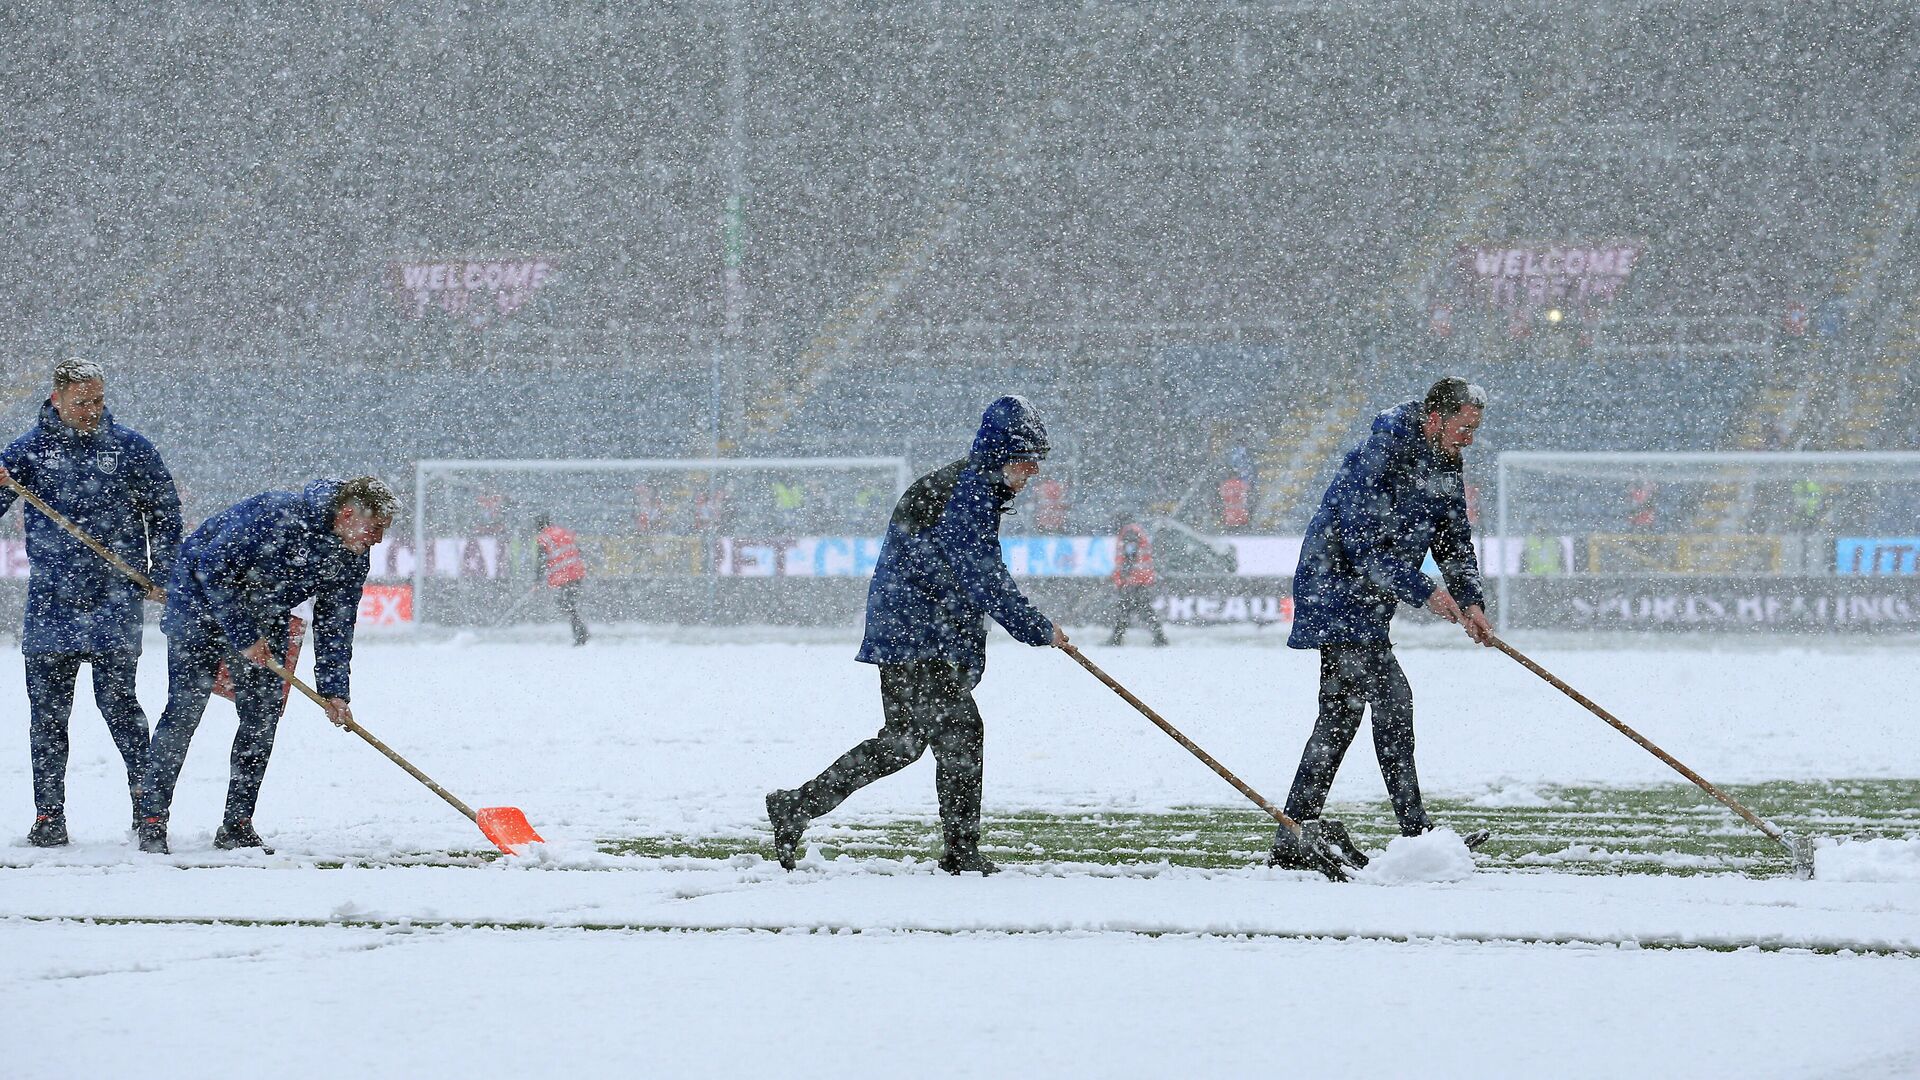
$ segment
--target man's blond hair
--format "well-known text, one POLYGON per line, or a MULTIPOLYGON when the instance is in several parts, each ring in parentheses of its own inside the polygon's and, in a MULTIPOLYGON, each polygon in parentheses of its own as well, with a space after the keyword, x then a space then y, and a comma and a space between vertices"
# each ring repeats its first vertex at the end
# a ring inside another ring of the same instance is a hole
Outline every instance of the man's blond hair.
POLYGON ((393 490, 382 480, 373 476, 361 476, 342 482, 333 495, 329 512, 334 515, 349 502, 355 503, 378 520, 390 524, 398 514, 399 502, 393 490))
POLYGON ((75 356, 61 360, 53 369, 53 381, 56 391, 72 385, 94 381, 104 381, 104 371, 101 365, 96 361, 81 357, 75 356))

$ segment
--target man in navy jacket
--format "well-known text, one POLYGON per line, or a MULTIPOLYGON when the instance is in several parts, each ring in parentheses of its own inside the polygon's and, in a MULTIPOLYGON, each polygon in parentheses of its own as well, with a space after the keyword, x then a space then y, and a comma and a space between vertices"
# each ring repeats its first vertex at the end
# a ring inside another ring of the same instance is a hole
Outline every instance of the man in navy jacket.
MULTIPOLYGON (((1335 774, 1370 703, 1376 753, 1402 833, 1414 836, 1433 828, 1424 809, 1415 768, 1412 693, 1389 639, 1390 622, 1399 603, 1422 606, 1461 626, 1475 643, 1490 645, 1493 634, 1484 613, 1484 591, 1471 540, 1464 496, 1461 452, 1472 443, 1487 401, 1483 390, 1455 377, 1436 382, 1423 401, 1408 401, 1375 417, 1369 438, 1349 452, 1309 526, 1294 580, 1295 617, 1289 647, 1320 650, 1319 714, 1292 784, 1284 812, 1302 824, 1319 820, 1335 774), (1430 550, 1445 583, 1438 586, 1421 568, 1430 550)), ((1290 829, 1278 829, 1270 865, 1317 869, 1290 829)), ((1352 863, 1366 862, 1337 822, 1327 821, 1319 829, 1352 863)))
MULTIPOLYGON (((164 592, 144 590, 46 516, 30 506, 24 509, 30 578, 21 646, 31 713, 30 740, 36 818, 27 840, 41 847, 66 845, 65 784, 71 707, 79 665, 90 664, 96 703, 124 760, 137 822, 148 751, 147 721, 135 694, 135 672, 141 650, 142 600, 164 601, 164 592)), ((105 406, 103 369, 93 361, 72 357, 55 366, 53 393, 42 406, 38 424, 0 454, 0 485, 17 482, 156 583, 166 579, 182 535, 179 500, 172 478, 153 446, 138 433, 115 422, 105 406)), ((0 515, 17 497, 10 486, 0 486, 0 515)))
POLYGON ((232 750, 230 780, 223 822, 214 839, 219 848, 265 847, 251 823, 284 701, 280 679, 263 665, 268 657, 284 664, 289 612, 302 602, 312 599, 316 690, 328 700, 328 719, 341 726, 351 720, 349 674, 359 600, 369 568, 368 551, 381 540, 398 510, 392 489, 375 477, 314 481, 300 493, 273 491, 254 496, 208 519, 187 538, 176 562, 162 625, 169 639, 169 693, 167 707, 155 729, 140 838, 142 851, 167 852, 167 821, 175 787, 192 735, 204 712, 222 661, 229 667, 239 722, 232 750))
POLYGON ((931 745, 936 761, 936 787, 946 849, 939 866, 950 873, 994 873, 998 868, 979 851, 984 726, 970 692, 985 670, 986 617, 990 615, 1016 639, 1032 646, 1065 645, 1068 636, 1021 595, 1002 559, 998 526, 1016 494, 1037 474, 1050 446, 1038 414, 1024 398, 1006 395, 987 407, 968 456, 920 478, 904 493, 894 510, 869 589, 864 638, 856 660, 879 666, 885 722, 877 735, 849 750, 813 780, 794 790, 776 790, 765 798, 780 864, 793 869, 804 828, 857 790, 914 762, 931 745))

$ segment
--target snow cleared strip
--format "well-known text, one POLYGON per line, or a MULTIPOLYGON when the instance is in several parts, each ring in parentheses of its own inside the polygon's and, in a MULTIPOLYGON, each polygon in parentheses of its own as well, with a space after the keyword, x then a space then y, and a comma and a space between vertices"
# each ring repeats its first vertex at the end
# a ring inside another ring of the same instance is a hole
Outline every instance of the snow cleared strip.
POLYGON ((326 920, 205 918, 184 916, 103 918, 99 917, 23 916, 0 917, 0 924, 14 922, 76 926, 193 926, 235 928, 253 927, 307 929, 340 928, 404 932, 438 930, 555 931, 712 934, 751 933, 845 935, 918 935, 1000 937, 1078 937, 1109 935, 1166 938, 1297 941, 1335 943, 1360 942, 1415 945, 1547 946, 1584 948, 1782 952, 1920 958, 1920 949, 1860 944, 1856 942, 1778 941, 1564 937, 1539 938, 1473 934, 1427 935, 1375 932, 1300 932, 1268 930, 1225 932, 1141 925, 1077 929, 979 926, 944 927, 926 926, 881 927, 822 923, 769 923, 753 925, 702 925, 695 923, 572 922, 382 919, 344 915, 326 920))
POLYGON ((1798 949, 1908 954, 1920 951, 1920 891, 1904 884, 1638 876, 1604 877, 1485 873, 1455 884, 1339 885, 1284 871, 1027 864, 988 879, 949 877, 918 860, 834 860, 788 874, 753 856, 723 862, 686 861, 617 873, 534 870, 503 864, 477 870, 435 867, 321 870, 226 868, 124 872, 40 868, 9 873, 0 916, 109 920, 179 920, 229 923, 474 925, 658 929, 879 930, 1000 933, 1119 932, 1133 934, 1430 940, 1641 943, 1675 947, 1798 949))

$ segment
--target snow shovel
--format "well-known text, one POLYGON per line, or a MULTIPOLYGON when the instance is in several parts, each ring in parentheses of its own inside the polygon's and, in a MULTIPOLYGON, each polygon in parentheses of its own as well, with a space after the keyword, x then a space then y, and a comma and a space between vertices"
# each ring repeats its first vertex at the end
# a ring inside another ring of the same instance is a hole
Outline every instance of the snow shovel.
MULTIPOLYGON (((512 807, 481 808, 477 813, 356 723, 349 721, 345 726, 389 758, 478 825, 484 834, 504 852, 517 855, 515 848, 542 841, 520 810, 512 807)), ((7 484, 31 505, 144 589, 153 590, 153 582, 18 482, 10 478, 7 484)), ((266 665, 276 674, 324 709, 327 700, 270 656, 266 665)))
POLYGON ((1794 875, 1803 880, 1812 877, 1814 869, 1814 848, 1809 838, 1788 833, 1758 815, 1627 725, 1495 635, 1490 643, 1625 735, 1745 819, 1771 839, 1782 845, 1790 855, 1794 875))
POLYGON ((1060 646, 1067 654, 1220 776, 1293 835, 1315 869, 1334 881, 1348 880, 1339 860, 1317 828, 1318 822, 1303 825, 1291 818, 1241 780, 1086 657, 1071 643, 1060 646))
MULTIPOLYGON (((514 807, 486 807, 475 811, 350 718, 342 727, 360 737, 476 824, 487 838, 506 854, 520 854, 525 845, 544 842, 530 824, 521 810, 514 807)), ((327 699, 269 655, 264 665, 325 711, 328 704, 327 699)))

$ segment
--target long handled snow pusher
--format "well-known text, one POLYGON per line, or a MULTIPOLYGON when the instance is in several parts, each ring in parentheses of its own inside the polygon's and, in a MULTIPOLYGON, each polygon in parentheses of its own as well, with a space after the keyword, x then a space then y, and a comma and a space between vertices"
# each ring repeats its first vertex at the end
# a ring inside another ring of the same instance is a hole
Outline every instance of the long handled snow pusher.
POLYGON ((1755 813, 1649 740, 1498 637, 1493 637, 1491 644, 1635 742, 1742 817, 1771 839, 1782 845, 1790 855, 1795 876, 1802 879, 1811 878, 1814 868, 1814 849, 1810 838, 1788 833, 1755 813))
POLYGON ((1335 882, 1349 880, 1328 842, 1310 825, 1304 827, 1254 790, 1081 653, 1075 645, 1067 644, 1061 647, 1067 654, 1271 817, 1281 826, 1292 833, 1320 872, 1335 882))
MULTIPOLYGON (((505 853, 518 855, 526 845, 543 842, 520 809, 513 807, 488 807, 475 811, 353 720, 348 720, 343 727, 361 738, 477 825, 486 837, 505 853)), ((264 665, 324 710, 329 703, 317 691, 269 656, 264 665)))
MULTIPOLYGON (((350 721, 344 726, 374 747, 475 823, 494 845, 509 854, 518 854, 517 849, 542 840, 517 807, 490 807, 474 811, 355 722, 350 721)), ((14 479, 6 484, 35 508, 144 589, 153 590, 152 581, 14 479)), ((266 666, 325 710, 327 703, 317 692, 270 657, 266 666)))
POLYGON ((146 576, 128 564, 115 553, 97 541, 69 519, 51 507, 38 496, 10 476, 6 485, 27 501, 30 505, 104 559, 144 589, 152 590, 155 586, 146 576))

